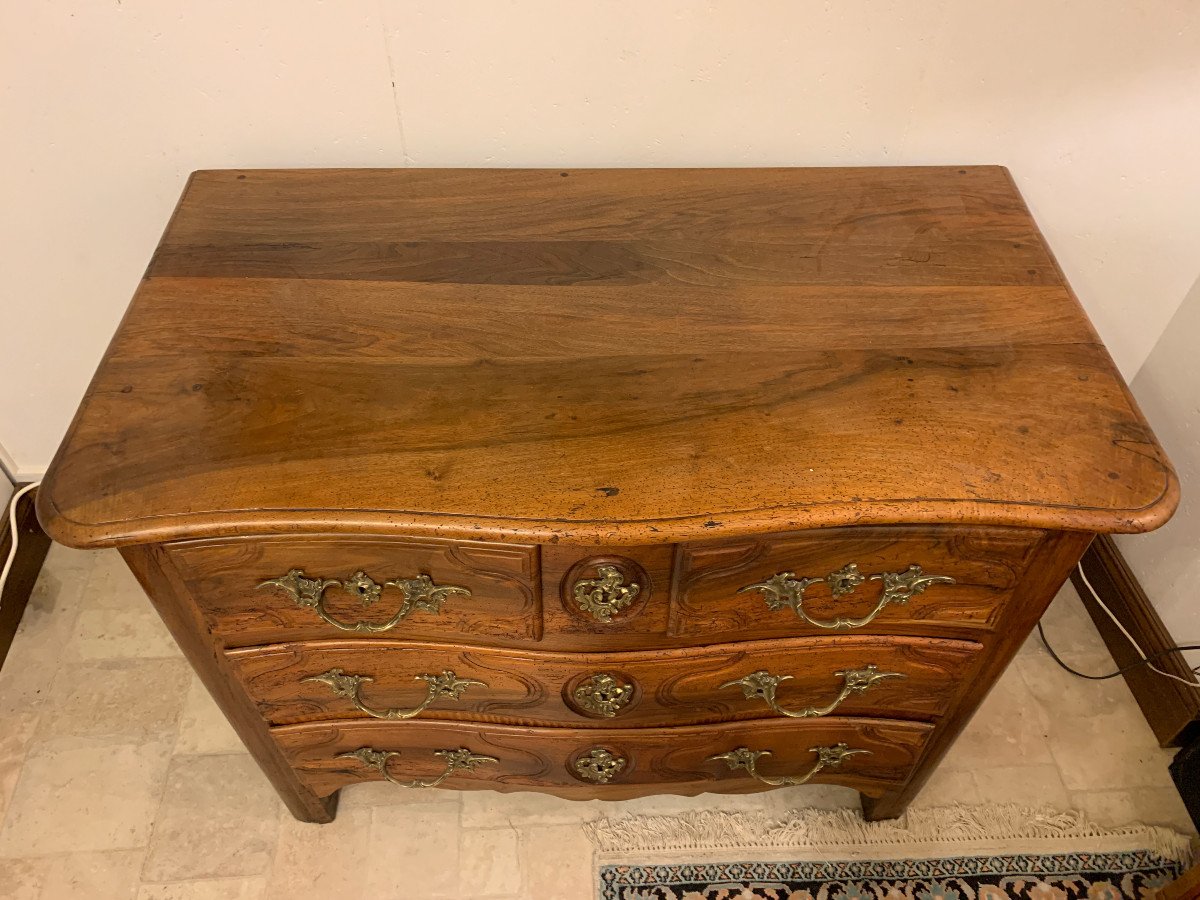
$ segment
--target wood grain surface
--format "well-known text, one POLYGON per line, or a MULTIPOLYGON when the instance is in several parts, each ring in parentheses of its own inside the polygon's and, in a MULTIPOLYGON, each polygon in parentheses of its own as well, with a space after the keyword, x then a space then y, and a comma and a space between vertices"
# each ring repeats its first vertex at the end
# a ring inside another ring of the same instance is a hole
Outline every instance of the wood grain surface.
POLYGON ((708 757, 744 746, 752 750, 770 750, 771 756, 760 759, 760 773, 769 776, 795 775, 809 770, 816 758, 810 748, 841 743, 870 753, 848 757, 839 768, 821 771, 812 782, 844 784, 875 797, 907 779, 933 727, 928 724, 863 718, 831 718, 803 721, 756 721, 663 729, 594 730, 514 727, 450 722, 399 723, 368 721, 290 725, 272 731, 301 780, 316 796, 326 796, 348 784, 382 779, 378 772, 355 759, 338 758, 338 754, 368 747, 402 754, 388 763, 388 771, 397 779, 431 779, 444 769, 444 762, 433 754, 435 750, 463 748, 498 760, 452 776, 442 785, 446 789, 536 790, 572 799, 624 799, 652 794, 695 794, 705 792, 752 792, 769 787, 708 757), (594 748, 603 748, 628 760, 623 771, 608 784, 591 784, 573 774, 573 762, 594 748))
POLYGON ((563 654, 389 641, 323 641, 230 651, 229 656, 239 678, 265 718, 273 725, 328 719, 368 719, 349 699, 336 695, 327 684, 303 680, 339 668, 345 673, 373 679, 361 688, 360 700, 372 709, 413 709, 427 697, 427 685, 415 676, 451 670, 459 678, 484 682, 467 687, 457 701, 442 697, 412 720, 470 720, 495 723, 611 728, 680 725, 779 716, 760 698, 747 698, 740 686, 722 687, 759 670, 791 677, 778 686, 777 703, 793 711, 833 703, 845 683, 839 672, 871 666, 902 677, 881 679, 862 692, 848 696, 836 709, 837 715, 933 720, 945 712, 961 681, 976 662, 980 644, 936 639, 842 635, 835 637, 713 645, 702 649, 627 653, 563 654), (610 719, 598 716, 573 698, 576 687, 598 672, 611 675, 632 694, 610 719))
POLYGON ((716 170, 389 170, 210 171, 195 173, 37 497, 40 517, 53 538, 75 546, 103 546, 222 535, 306 531, 420 533, 515 541, 638 544, 854 524, 940 521, 1104 532, 1149 530, 1167 520, 1177 501, 1176 479, 1003 168, 716 170))
POLYGON ((762 592, 742 589, 788 571, 798 578, 821 579, 854 563, 865 581, 849 592, 835 597, 828 583, 817 582, 804 590, 803 607, 817 621, 829 622, 840 616, 866 616, 883 593, 882 581, 869 576, 904 572, 912 565, 920 566, 925 575, 951 577, 954 583, 935 583, 905 602, 887 605, 862 631, 960 633, 991 628, 1026 571, 1035 549, 1048 535, 1033 529, 975 528, 956 526, 863 527, 786 533, 730 541, 696 542, 680 546, 670 634, 677 638, 705 634, 725 634, 748 638, 830 633, 798 617, 790 608, 770 610, 762 592))

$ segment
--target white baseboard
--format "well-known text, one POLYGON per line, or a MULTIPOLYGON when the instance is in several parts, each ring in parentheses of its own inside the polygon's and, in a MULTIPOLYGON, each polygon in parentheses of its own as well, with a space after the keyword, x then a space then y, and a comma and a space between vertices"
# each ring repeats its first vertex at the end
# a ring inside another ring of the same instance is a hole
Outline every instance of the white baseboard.
POLYGON ((13 483, 25 483, 39 481, 45 476, 46 467, 35 468, 19 466, 4 446, 0 442, 0 467, 3 471, 0 475, 13 483))
POLYGON ((16 477, 16 463, 1 442, 0 444, 0 467, 3 471, 0 474, 6 477, 11 483, 16 477))

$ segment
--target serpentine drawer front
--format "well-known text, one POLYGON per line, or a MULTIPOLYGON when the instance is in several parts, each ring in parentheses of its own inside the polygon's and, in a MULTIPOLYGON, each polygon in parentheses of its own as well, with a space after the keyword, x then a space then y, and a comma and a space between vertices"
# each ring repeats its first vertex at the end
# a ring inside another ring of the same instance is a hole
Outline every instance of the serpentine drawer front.
POLYGON ((341 787, 384 780, 395 790, 488 789, 614 800, 656 793, 747 792, 826 782, 857 788, 870 819, 900 815, 997 680, 1096 533, 1149 531, 1167 521, 1179 499, 1175 476, 1004 170, 994 167, 885 169, 208 171, 194 173, 36 498, 41 522, 54 539, 79 548, 118 548, 205 685, 295 817, 330 822, 341 787))
POLYGON ((463 789, 540 790, 570 799, 603 796, 619 799, 658 793, 696 794, 706 791, 746 791, 809 782, 834 782, 851 786, 869 795, 879 795, 905 781, 933 729, 931 725, 894 720, 832 718, 806 721, 748 722, 722 725, 597 731, 582 729, 536 729, 461 723, 426 723, 414 726, 375 722, 295 725, 277 729, 278 741, 303 781, 320 795, 356 782, 390 780, 398 786, 421 788, 445 776, 441 783, 463 789))
POLYGON ((833 633, 928 633, 930 629, 969 637, 991 624, 1023 574, 1043 532, 1026 529, 965 529, 933 526, 855 528, 785 534, 748 541, 642 547, 541 547, 534 546, 430 539, 287 539, 193 542, 166 548, 173 564, 199 604, 211 629, 232 646, 356 636, 365 639, 427 639, 566 650, 639 649, 833 633))
POLYGON ((849 636, 717 645, 701 649, 607 654, 565 654, 394 642, 343 641, 281 645, 230 652, 238 676, 266 719, 274 725, 324 719, 374 718, 468 720, 485 716, 488 722, 599 727, 660 726, 771 717, 812 718, 829 715, 893 716, 927 720, 943 715, 981 647, 977 643, 906 637, 849 636))

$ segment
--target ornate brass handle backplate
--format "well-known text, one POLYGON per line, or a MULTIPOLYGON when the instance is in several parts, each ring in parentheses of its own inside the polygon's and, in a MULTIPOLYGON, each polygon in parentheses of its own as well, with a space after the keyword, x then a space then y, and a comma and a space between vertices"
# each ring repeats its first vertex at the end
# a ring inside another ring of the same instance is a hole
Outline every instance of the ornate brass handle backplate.
POLYGON ((407 788, 432 788, 438 786, 457 771, 471 771, 480 763, 488 762, 494 763, 499 761, 495 758, 490 756, 474 754, 467 748, 435 750, 434 755, 443 758, 446 762, 445 770, 434 779, 427 781, 418 780, 404 781, 393 777, 388 770, 389 759, 402 755, 397 751, 383 751, 368 747, 364 747, 355 751, 338 754, 337 758, 354 758, 367 766, 375 769, 389 782, 407 788))
POLYGON ((725 762, 731 771, 745 769, 753 778, 772 786, 792 786, 807 783, 819 772, 827 768, 839 768, 844 759, 853 755, 871 753, 867 750, 850 748, 846 743, 840 743, 830 746, 811 747, 809 751, 817 754, 817 760, 811 768, 801 775, 773 777, 760 774, 757 770, 757 761, 762 757, 772 755, 770 750, 752 750, 743 746, 722 754, 709 757, 710 761, 720 760, 725 762))
POLYGON ((854 628, 868 625, 889 603, 903 604, 935 583, 955 583, 950 576, 927 576, 919 565, 911 565, 906 571, 898 573, 888 572, 863 576, 859 571, 857 564, 850 563, 839 570, 820 578, 796 578, 793 572, 781 572, 764 581, 741 588, 739 593, 757 590, 762 592, 769 610, 790 608, 802 619, 817 627, 829 629, 854 628), (860 618, 838 616, 831 620, 818 620, 809 615, 803 606, 804 592, 811 585, 823 582, 828 585, 835 599, 852 592, 867 579, 883 581, 883 590, 874 608, 867 615, 860 618))
POLYGON ((474 685, 487 687, 486 682, 470 679, 459 679, 452 670, 445 670, 437 675, 423 673, 414 676, 414 680, 427 682, 427 693, 425 699, 413 709, 390 708, 386 709, 375 709, 365 704, 361 697, 361 685, 375 681, 369 676, 345 674, 341 668, 334 668, 322 674, 303 678, 302 682, 318 682, 329 686, 336 696, 350 700, 359 710, 372 717, 383 719, 409 719, 415 717, 441 697, 457 701, 468 687, 474 685))
POLYGON ((360 570, 345 580, 306 577, 301 569, 291 569, 286 575, 268 579, 259 584, 258 588, 270 586, 281 588, 287 592, 298 606, 311 608, 327 623, 343 631, 378 633, 390 630, 416 609, 439 614, 441 605, 448 596, 456 594, 470 597, 470 589, 454 585, 438 586, 426 575, 422 574, 411 579, 391 580, 381 585, 360 570), (392 618, 382 624, 364 621, 344 622, 332 615, 324 606, 325 590, 335 586, 341 587, 348 593, 358 598, 365 608, 379 602, 384 587, 395 587, 401 591, 403 599, 399 608, 392 618))
POLYGON ((796 710, 785 709, 777 702, 776 691, 780 683, 795 677, 790 675, 774 675, 765 670, 759 670, 741 678, 721 685, 721 689, 740 686, 746 699, 762 698, 772 710, 784 716, 795 718, 821 717, 830 714, 847 698, 853 694, 862 694, 881 679, 906 677, 901 673, 881 672, 872 663, 862 668, 836 672, 835 675, 843 678, 843 687, 832 703, 822 707, 811 706, 796 710))

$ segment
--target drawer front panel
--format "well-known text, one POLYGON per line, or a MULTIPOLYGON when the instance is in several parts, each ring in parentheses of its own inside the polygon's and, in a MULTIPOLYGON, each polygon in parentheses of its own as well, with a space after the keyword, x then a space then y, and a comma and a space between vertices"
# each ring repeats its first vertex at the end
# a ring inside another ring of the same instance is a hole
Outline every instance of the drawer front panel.
POLYGON ((910 774, 934 726, 896 720, 831 718, 799 721, 756 721, 709 726, 613 730, 547 729, 445 722, 405 723, 375 722, 312 723, 275 728, 274 736, 304 782, 321 797, 357 782, 391 780, 408 787, 514 790, 534 789, 566 797, 618 799, 654 793, 747 792, 806 781, 843 784, 874 796, 903 782, 910 774))
POLYGON ((931 720, 944 713, 981 647, 976 643, 918 638, 843 636, 720 645, 701 649, 617 654, 563 654, 378 641, 324 642, 232 651, 228 656, 265 718, 273 725, 328 719, 382 719, 459 720, 614 728, 699 723, 774 717, 803 719, 830 715, 883 716, 931 720))
POLYGON ((671 624, 672 635, 685 638, 747 639, 804 634, 904 632, 929 632, 931 628, 974 630, 988 629, 1027 569, 1032 552, 1045 533, 1014 529, 965 529, 907 526, 897 527, 836 529, 785 534, 735 542, 681 545, 679 553, 680 574, 671 624))
POLYGON ((285 539, 277 540, 218 541, 168 546, 169 556, 213 631, 230 647, 342 637, 440 639, 480 642, 535 641, 540 637, 541 619, 536 547, 433 539, 395 540, 371 539, 285 539))

